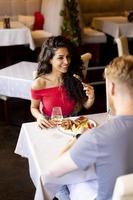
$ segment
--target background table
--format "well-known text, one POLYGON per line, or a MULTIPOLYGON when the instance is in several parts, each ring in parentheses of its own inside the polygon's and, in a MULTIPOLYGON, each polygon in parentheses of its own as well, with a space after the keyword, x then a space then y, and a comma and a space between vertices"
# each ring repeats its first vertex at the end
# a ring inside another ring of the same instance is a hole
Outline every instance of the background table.
POLYGON ((37 68, 37 63, 27 62, 22 62, 18 63, 0 70, 0 95, 11 97, 20 98, 30 100, 30 92, 31 86, 33 79, 33 73, 37 68))
POLYGON ((96 29, 97 30, 99 30, 115 38, 119 37, 123 35, 129 38, 133 38, 133 24, 132 22, 128 22, 127 17, 121 16, 115 16, 113 17, 94 17, 92 21, 92 27, 96 29))
MULTIPOLYGON (((94 174, 91 174, 90 171, 84 171, 78 170, 73 172, 68 175, 62 176, 64 177, 54 178, 46 177, 45 174, 46 171, 50 165, 57 156, 61 148, 70 140, 70 136, 68 136, 59 131, 57 128, 47 129, 42 129, 42 130, 38 127, 36 122, 32 122, 30 123, 25 123, 22 125, 20 133, 16 147, 15 152, 23 157, 28 158, 29 164, 29 169, 31 178, 36 188, 35 200, 45 200, 50 198, 45 196, 48 192, 50 196, 55 194, 57 188, 52 187, 53 190, 51 194, 48 189, 49 188, 51 184, 62 184, 69 183, 69 184, 77 182, 82 180, 83 181, 93 178, 94 178, 94 174)), ((102 113, 100 114, 88 115, 89 118, 94 120, 99 124, 101 124, 106 121, 107 117, 107 113, 102 113)))
POLYGON ((32 37, 30 29, 22 24, 22 23, 15 21, 17 22, 11 22, 11 28, 6 29, 4 28, 3 27, 3 22, 0 22, 0 46, 7 46, 24 45, 29 45, 30 49, 34 50, 35 49, 35 45, 33 40, 32 37))

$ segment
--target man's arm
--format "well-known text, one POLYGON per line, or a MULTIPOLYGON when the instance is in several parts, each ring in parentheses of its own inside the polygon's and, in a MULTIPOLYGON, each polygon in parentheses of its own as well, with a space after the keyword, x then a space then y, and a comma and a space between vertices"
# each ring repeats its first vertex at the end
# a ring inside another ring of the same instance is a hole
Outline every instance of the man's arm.
POLYGON ((49 176, 53 176, 57 177, 65 175, 65 174, 77 169, 78 169, 78 167, 74 162, 71 157, 69 151, 68 151, 65 153, 56 160, 51 166, 47 172, 48 177, 49 176))
POLYGON ((73 137, 61 150, 59 153, 58 157, 62 156, 62 155, 68 151, 75 143, 77 141, 76 137, 73 137))

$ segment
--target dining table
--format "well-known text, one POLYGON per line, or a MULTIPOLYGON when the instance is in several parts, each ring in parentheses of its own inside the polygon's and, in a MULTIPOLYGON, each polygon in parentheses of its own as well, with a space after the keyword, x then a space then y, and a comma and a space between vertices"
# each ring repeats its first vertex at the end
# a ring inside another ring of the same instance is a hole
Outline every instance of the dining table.
POLYGON ((0 21, 0 45, 1 47, 6 46, 24 45, 29 45, 30 49, 33 50, 35 49, 35 45, 32 37, 31 30, 23 24, 17 21, 11 21, 10 24, 10 28, 4 28, 4 26, 3 21, 0 21))
POLYGON ((92 23, 91 25, 94 29, 104 32, 104 33, 109 35, 113 37, 113 38, 117 38, 121 36, 126 36, 128 38, 133 38, 133 22, 129 22, 127 17, 125 16, 109 16, 105 17, 95 17, 92 19, 92 23))
POLYGON ((23 99, 30 100, 30 93, 31 85, 33 81, 33 77, 34 73, 37 69, 37 63, 35 62, 22 61, 22 62, 17 63, 8 67, 4 68, 0 70, 0 95, 8 97, 20 98, 23 99))
MULTIPOLYGON (((73 137, 73 135, 69 133, 69 134, 61 130, 59 126, 52 128, 48 128, 40 129, 37 124, 37 122, 29 122, 27 123, 23 123, 21 127, 20 131, 15 150, 15 153, 23 157, 28 159, 30 176, 36 189, 34 200, 49 200, 53 198, 60 187, 65 184, 73 184, 96 178, 96 174, 94 172, 91 168, 85 171, 79 169, 72 172, 61 177, 50 177, 47 175, 47 171, 54 160, 58 157, 61 150, 73 137)), ((87 115, 85 116, 92 120, 99 126, 102 125, 107 119, 107 113, 100 113, 87 115)), ((87 129, 88 133, 91 130, 87 129)))

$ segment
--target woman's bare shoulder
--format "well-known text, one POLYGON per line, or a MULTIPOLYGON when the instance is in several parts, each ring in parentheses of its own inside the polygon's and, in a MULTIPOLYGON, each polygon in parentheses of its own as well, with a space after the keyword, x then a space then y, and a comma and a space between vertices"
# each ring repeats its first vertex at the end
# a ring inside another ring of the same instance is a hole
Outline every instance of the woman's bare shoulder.
POLYGON ((43 89, 44 89, 46 85, 46 81, 45 78, 41 77, 39 77, 35 79, 32 84, 32 89, 36 90, 43 89))

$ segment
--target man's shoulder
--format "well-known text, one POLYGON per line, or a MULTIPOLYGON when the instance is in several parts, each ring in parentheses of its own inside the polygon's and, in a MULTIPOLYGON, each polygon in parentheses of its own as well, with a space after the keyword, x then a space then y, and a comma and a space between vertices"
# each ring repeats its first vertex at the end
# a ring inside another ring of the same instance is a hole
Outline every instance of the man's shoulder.
POLYGON ((107 139, 113 137, 113 138, 118 136, 118 138, 120 133, 122 136, 122 133, 130 132, 130 130, 133 130, 133 116, 115 116, 117 117, 113 117, 109 120, 108 120, 103 124, 99 126, 91 131, 91 134, 94 135, 95 139, 99 141, 100 139, 103 140, 109 140, 107 139), (117 133, 119 134, 116 134, 117 133))
POLYGON ((89 141, 87 142, 94 143, 98 143, 98 144, 103 141, 108 140, 112 138, 119 137, 120 132, 122 136, 122 131, 123 133, 128 132, 130 132, 130 130, 133 130, 133 116, 116 116, 118 117, 113 117, 109 120, 105 121, 102 125, 97 126, 97 127, 90 130, 89 130, 87 134, 83 134, 82 138, 82 142, 89 141), (116 134, 117 133, 119 134, 116 134))
POLYGON ((124 126, 128 125, 126 124, 128 123, 133 126, 133 115, 131 116, 115 116, 110 119, 106 121, 101 125, 97 127, 97 130, 102 131, 106 130, 107 128, 110 132, 112 129, 113 128, 118 128, 118 126, 120 130, 122 128, 122 124, 124 126))

